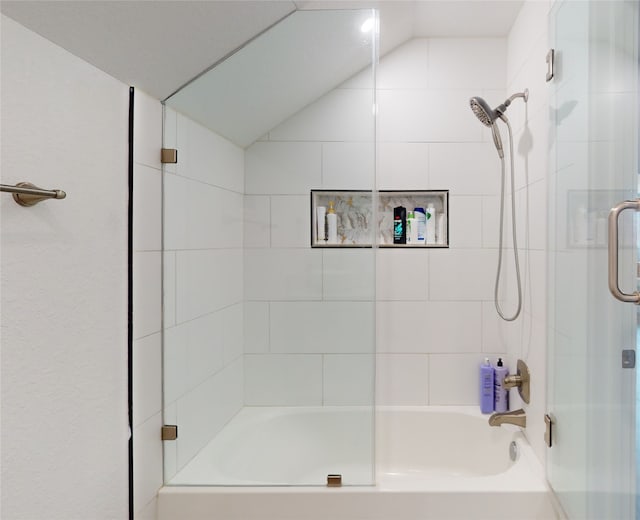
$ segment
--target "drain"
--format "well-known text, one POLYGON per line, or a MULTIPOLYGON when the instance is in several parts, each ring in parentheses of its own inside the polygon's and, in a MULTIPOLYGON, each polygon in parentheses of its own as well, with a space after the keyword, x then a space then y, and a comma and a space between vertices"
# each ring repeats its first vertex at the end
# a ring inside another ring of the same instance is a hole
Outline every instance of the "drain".
POLYGON ((516 441, 512 441, 510 444, 509 449, 509 454, 510 458, 512 461, 516 461, 518 457, 519 451, 516 441))

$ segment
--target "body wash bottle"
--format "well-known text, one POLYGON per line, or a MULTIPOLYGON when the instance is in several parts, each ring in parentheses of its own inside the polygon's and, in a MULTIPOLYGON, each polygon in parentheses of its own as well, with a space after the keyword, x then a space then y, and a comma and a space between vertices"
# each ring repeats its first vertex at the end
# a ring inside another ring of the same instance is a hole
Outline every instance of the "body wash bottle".
POLYGON ((425 242, 428 244, 436 244, 436 214, 434 206, 430 203, 426 211, 425 242))
POLYGON ((337 235, 337 216, 335 212, 334 206, 334 202, 332 200, 329 204, 329 208, 327 212, 326 218, 327 222, 327 243, 332 244, 338 244, 337 235))
POLYGON ((416 219, 417 225, 417 243, 424 245, 425 241, 425 232, 426 220, 425 209, 422 207, 414 207, 414 214, 416 219))
POLYGON ((393 244, 407 244, 406 225, 406 208, 402 206, 394 207, 394 220, 393 224, 394 228, 393 235, 393 244))
POLYGON ((479 390, 480 394, 480 408, 482 413, 486 414, 494 412, 494 370, 488 358, 484 358, 484 363, 480 367, 480 386, 479 390))
POLYGON ((508 375, 508 369, 503 364, 502 358, 498 358, 496 366, 494 370, 495 377, 494 390, 494 408, 496 412, 504 412, 508 411, 508 390, 503 387, 502 383, 508 375))

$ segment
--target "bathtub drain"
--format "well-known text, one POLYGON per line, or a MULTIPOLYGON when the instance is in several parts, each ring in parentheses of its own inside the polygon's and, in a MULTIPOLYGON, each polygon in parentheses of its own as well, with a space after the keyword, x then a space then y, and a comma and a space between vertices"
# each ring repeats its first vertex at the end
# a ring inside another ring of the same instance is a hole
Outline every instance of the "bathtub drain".
POLYGON ((510 458, 512 461, 516 461, 518 457, 518 447, 516 441, 512 441, 510 444, 509 449, 509 454, 510 458))

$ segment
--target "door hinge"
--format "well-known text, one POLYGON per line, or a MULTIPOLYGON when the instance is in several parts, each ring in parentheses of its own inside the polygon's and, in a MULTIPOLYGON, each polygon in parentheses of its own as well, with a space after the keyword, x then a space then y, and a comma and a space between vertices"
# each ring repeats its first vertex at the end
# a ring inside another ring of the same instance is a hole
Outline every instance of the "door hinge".
POLYGON ((552 447, 553 439, 553 431, 554 419, 549 414, 545 414, 544 418, 545 424, 545 429, 544 438, 546 445, 550 448, 552 447))
POLYGON ((178 425, 163 425, 161 428, 161 440, 164 441, 176 440, 178 437, 178 425))
POLYGON ((553 79, 555 72, 555 49, 550 49, 547 54, 546 57, 547 68, 546 79, 547 83, 553 79))
POLYGON ((177 149, 161 148, 161 164, 173 164, 177 163, 177 153, 178 153, 177 149))

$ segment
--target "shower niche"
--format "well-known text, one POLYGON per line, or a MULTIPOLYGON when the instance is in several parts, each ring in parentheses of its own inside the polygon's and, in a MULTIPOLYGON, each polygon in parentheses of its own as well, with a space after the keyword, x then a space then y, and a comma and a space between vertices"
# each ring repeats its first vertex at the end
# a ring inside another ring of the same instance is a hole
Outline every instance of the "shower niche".
POLYGON ((374 192, 365 190, 311 190, 310 240, 312 248, 366 248, 371 246, 394 248, 449 248, 448 218, 449 206, 449 190, 387 190, 374 192), (408 233, 412 225, 418 227, 418 218, 410 219, 410 212, 417 216, 416 208, 422 208, 425 212, 424 230, 420 233, 425 239, 416 240, 417 233, 408 233), (404 218, 400 222, 405 231, 401 239, 394 241, 394 212, 395 208, 404 208, 404 218), (334 224, 336 229, 335 238, 331 239, 330 228, 334 224), (332 218, 336 224, 331 223, 332 218))

